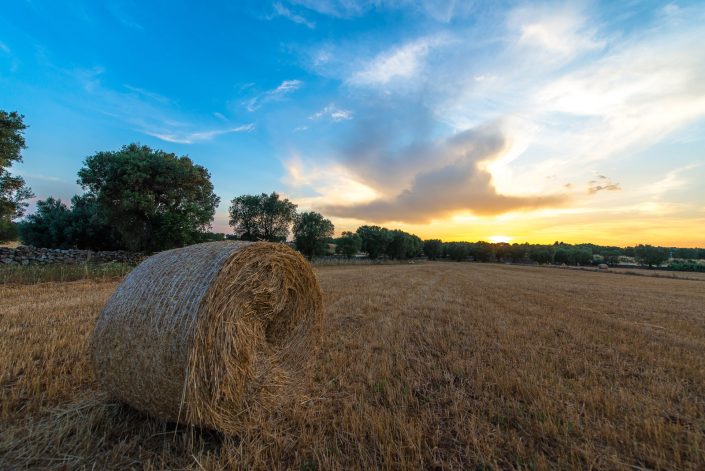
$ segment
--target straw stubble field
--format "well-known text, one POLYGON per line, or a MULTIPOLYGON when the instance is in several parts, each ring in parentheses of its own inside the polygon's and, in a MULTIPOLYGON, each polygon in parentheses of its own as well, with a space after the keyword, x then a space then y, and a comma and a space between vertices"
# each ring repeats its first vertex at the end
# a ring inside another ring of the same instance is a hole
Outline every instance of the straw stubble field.
POLYGON ((346 468, 506 469, 510 468, 699 469, 705 461, 705 282, 526 267, 457 263, 317 268, 326 303, 325 335, 304 390, 287 398, 284 408, 260 411, 233 437, 166 424, 110 400, 101 392, 90 365, 87 342, 100 309, 118 283, 86 281, 1 287, 0 305, 0 467, 159 469, 288 468, 308 470, 346 468))

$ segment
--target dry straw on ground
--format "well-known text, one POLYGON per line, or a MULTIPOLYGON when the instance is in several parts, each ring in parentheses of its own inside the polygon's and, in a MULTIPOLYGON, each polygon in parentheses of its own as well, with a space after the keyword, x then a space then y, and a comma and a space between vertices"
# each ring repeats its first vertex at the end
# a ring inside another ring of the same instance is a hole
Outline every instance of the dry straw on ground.
POLYGON ((145 469, 242 470, 432 469, 537 470, 702 470, 705 459, 705 282, 613 273, 493 264, 436 262, 419 264, 328 266, 315 269, 325 296, 325 330, 314 368, 308 368, 302 393, 287 390, 285 407, 266 410, 248 420, 235 436, 180 426, 142 414, 106 396, 93 371, 87 344, 100 311, 118 283, 83 281, 0 286, 0 469, 103 470, 145 469))
POLYGON ((166 420, 211 428, 233 434, 251 410, 271 406, 294 385, 308 359, 313 356, 319 342, 323 312, 321 292, 315 274, 301 255, 283 244, 232 242, 214 242, 160 253, 148 259, 129 274, 107 303, 98 320, 92 341, 92 352, 97 377, 109 393, 139 410, 166 420))

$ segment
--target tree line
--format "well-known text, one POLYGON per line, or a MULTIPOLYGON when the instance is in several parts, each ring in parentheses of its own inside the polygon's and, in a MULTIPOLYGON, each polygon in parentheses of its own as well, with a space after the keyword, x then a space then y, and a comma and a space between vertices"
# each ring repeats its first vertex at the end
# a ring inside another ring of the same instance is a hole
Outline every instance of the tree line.
POLYGON ((437 239, 425 240, 404 231, 372 225, 364 225, 333 238, 335 228, 331 221, 315 211, 299 212, 296 204, 274 192, 239 196, 232 199, 229 209, 229 223, 234 232, 228 235, 210 233, 210 226, 220 199, 215 195, 208 170, 196 164, 187 156, 180 156, 134 143, 115 151, 98 152, 86 158, 78 172, 78 183, 84 192, 72 198, 68 204, 52 197, 37 201, 35 212, 16 223, 24 214, 28 199, 34 196, 21 177, 10 174, 12 164, 22 161, 21 151, 27 147, 23 135, 26 128, 21 114, 0 110, 0 241, 13 240, 19 235, 23 243, 40 247, 103 250, 123 249, 150 253, 200 242, 227 238, 243 240, 283 242, 291 239, 296 247, 309 258, 334 253, 349 258, 362 253, 372 259, 384 258, 398 260, 425 257, 431 259, 552 263, 571 265, 585 265, 597 261, 615 265, 623 257, 633 257, 645 265, 658 266, 671 257, 683 260, 682 270, 698 265, 687 261, 705 258, 705 249, 652 247, 647 245, 623 248, 583 244, 574 245, 557 242, 552 245, 522 244, 493 244, 486 242, 443 242, 437 239))
POLYGON ((485 241, 471 242, 443 242, 439 240, 425 240, 424 245, 424 253, 430 260, 445 259, 457 261, 470 260, 484 262, 510 262, 515 263, 530 262, 544 264, 586 265, 604 263, 610 265, 617 265, 625 259, 633 259, 639 264, 651 267, 658 267, 670 259, 676 259, 680 261, 671 263, 672 268, 690 270, 705 271, 705 267, 698 265, 696 261, 705 258, 705 249, 695 248, 676 248, 660 247, 642 244, 631 247, 602 246, 593 244, 568 244, 560 241, 550 245, 540 244, 527 244, 490 243, 485 241))

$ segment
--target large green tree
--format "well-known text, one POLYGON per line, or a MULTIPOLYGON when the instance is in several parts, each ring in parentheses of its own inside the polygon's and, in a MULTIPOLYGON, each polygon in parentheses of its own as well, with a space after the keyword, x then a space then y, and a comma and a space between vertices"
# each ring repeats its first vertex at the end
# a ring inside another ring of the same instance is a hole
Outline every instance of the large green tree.
POLYGON ((89 195, 94 198, 105 221, 116 229, 128 249, 150 252, 182 246, 199 241, 204 230, 210 226, 219 198, 214 194, 209 172, 203 167, 195 164, 186 156, 182 157, 136 144, 130 144, 115 152, 99 152, 87 158, 79 173, 79 182, 89 195))
POLYGON ((268 195, 264 193, 257 195, 242 195, 233 199, 229 208, 230 224, 237 235, 243 240, 255 241, 260 240, 276 242, 286 241, 291 226, 295 219, 297 206, 286 198, 282 199, 275 191, 268 195))
POLYGON ((552 263, 554 255, 554 251, 552 246, 532 245, 529 251, 529 258, 533 261, 541 264, 552 263))
POLYGON ((125 245, 116 229, 107 223, 101 213, 94 196, 90 194, 77 195, 72 198, 70 208, 59 200, 52 197, 37 202, 37 210, 32 214, 26 217, 19 225, 20 238, 25 245, 50 248, 73 248, 93 250, 113 250, 124 249, 125 245))
POLYGON ((455 261, 464 261, 469 257, 471 250, 472 245, 467 242, 449 242, 444 244, 444 251, 448 258, 455 261))
POLYGON ((335 239, 336 249, 336 253, 343 255, 347 258, 350 258, 356 255, 360 252, 362 245, 362 239, 356 232, 344 231, 339 238, 335 239))
POLYGON ((38 247, 53 248, 59 248, 63 249, 70 248, 74 245, 67 235, 67 229, 71 223, 71 210, 59 199, 50 197, 45 200, 38 201, 36 211, 32 214, 28 215, 24 221, 19 226, 21 239, 24 244, 38 247))
POLYGON ((72 205, 70 216, 66 221, 67 225, 64 232, 67 240, 72 246, 80 249, 99 250, 116 250, 126 248, 121 236, 113 226, 107 223, 105 217, 102 213, 94 195, 86 194, 74 196, 71 201, 72 205))
POLYGON ((416 236, 400 230, 392 230, 388 232, 389 236, 389 242, 385 251, 385 252, 389 258, 398 260, 420 256, 423 250, 423 243, 421 239, 416 236))
POLYGON ((423 241, 423 252, 429 260, 436 260, 442 256, 443 248, 443 242, 439 239, 431 239, 423 241))
POLYGON ((26 126, 23 121, 24 117, 16 112, 7 112, 0 109, 0 242, 14 238, 16 234, 12 220, 22 216, 27 206, 26 200, 34 196, 31 190, 26 184, 23 178, 11 174, 8 169, 15 163, 22 161, 21 151, 27 146, 23 135, 26 126))
POLYGON ((309 258, 326 253, 327 244, 329 240, 333 235, 334 229, 333 223, 329 220, 324 218, 320 213, 314 212, 304 212, 296 216, 293 228, 294 240, 297 249, 309 258))
POLYGON ((668 260, 669 255, 667 249, 662 247, 656 247, 649 245, 639 245, 634 248, 635 256, 638 262, 651 268, 655 266, 658 267, 664 262, 668 260))
POLYGON ((369 258, 374 259, 378 258, 386 253, 389 244, 391 240, 390 231, 382 227, 365 225, 359 227, 356 232, 362 240, 362 251, 368 254, 369 258))
POLYGON ((479 241, 470 245, 470 254, 474 259, 475 261, 486 262, 494 261, 495 257, 494 248, 493 244, 483 241, 479 241))

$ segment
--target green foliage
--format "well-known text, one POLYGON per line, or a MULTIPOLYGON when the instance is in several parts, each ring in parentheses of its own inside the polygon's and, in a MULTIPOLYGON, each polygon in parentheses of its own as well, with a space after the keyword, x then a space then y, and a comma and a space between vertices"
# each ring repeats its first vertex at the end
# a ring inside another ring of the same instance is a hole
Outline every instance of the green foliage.
POLYGON ((204 232, 200 234, 199 242, 207 242, 222 241, 226 240, 226 236, 224 233, 204 232))
POLYGON ((533 261, 541 264, 552 263, 553 259, 554 252, 552 246, 532 245, 529 250, 529 258, 533 261))
POLYGON ((72 247, 91 250, 120 250, 126 248, 120 235, 114 227, 108 224, 98 205, 95 196, 90 194, 77 195, 72 198, 71 212, 65 231, 66 240, 72 247))
POLYGON ((7 112, 0 109, 0 242, 14 239, 16 233, 13 228, 12 220, 22 216, 27 206, 26 200, 34 196, 31 189, 27 187, 23 178, 10 174, 8 170, 14 163, 22 161, 21 152, 26 146, 23 133, 27 126, 23 122, 24 117, 16 112, 7 112))
POLYGON ((525 260, 528 256, 529 244, 515 244, 517 243, 511 245, 511 257, 513 262, 520 262, 525 260))
POLYGON ((400 230, 388 231, 389 238, 389 242, 385 251, 386 255, 390 258, 399 260, 421 256, 423 252, 423 241, 418 237, 400 230))
POLYGON ((470 255, 472 247, 471 243, 465 242, 449 242, 444 244, 444 254, 450 259, 456 261, 463 261, 467 259, 470 255))
POLYGON ((495 256, 498 261, 509 261, 513 260, 512 253, 512 246, 507 243, 497 243, 494 248, 495 256))
POLYGON ((19 235, 18 225, 9 218, 0 218, 0 242, 13 241, 17 239, 19 235))
POLYGON ((350 258, 358 254, 362 247, 362 239, 357 233, 346 231, 344 231, 341 236, 335 240, 336 248, 336 253, 343 255, 348 258, 350 258))
POLYGON ((67 249, 72 247, 73 245, 66 235, 66 231, 70 224, 71 212, 67 206, 59 199, 50 197, 45 200, 41 200, 37 202, 37 209, 34 213, 26 217, 25 221, 20 224, 19 228, 21 241, 26 245, 32 245, 38 247, 67 249))
POLYGON ((602 256, 604 263, 611 265, 617 265, 619 262, 623 251, 618 248, 608 248, 599 251, 601 252, 595 254, 602 256))
POLYGON ((668 270, 680 271, 701 272, 705 272, 705 264, 699 264, 692 261, 688 261, 684 262, 675 262, 668 265, 668 270))
POLYGON ((482 241, 480 241, 470 245, 470 254, 476 261, 485 262, 489 262, 495 260, 494 246, 490 243, 482 241))
POLYGON ((327 243, 329 238, 333 236, 334 226, 330 220, 324 218, 320 213, 314 212, 304 212, 296 216, 293 229, 294 237, 294 242, 297 249, 310 259, 315 256, 327 253, 327 243))
POLYGON ((555 247, 553 262, 558 264, 575 265, 588 265, 592 263, 593 257, 592 251, 586 248, 574 246, 560 245, 555 247))
POLYGON ((296 216, 296 205, 287 199, 281 199, 275 191, 268 195, 264 193, 258 195, 242 195, 233 199, 229 208, 230 224, 241 240, 255 241, 260 240, 276 242, 282 242, 286 240, 291 226, 296 216))
POLYGON ((673 250, 673 257, 679 259, 688 260, 692 260, 705 259, 705 249, 699 248, 677 248, 673 250))
POLYGON ((367 253, 370 258, 374 260, 385 254, 388 246, 391 240, 391 235, 387 229, 377 226, 364 225, 358 228, 356 232, 360 237, 362 241, 362 251, 367 253))
POLYGON ((3 168, 11 166, 13 162, 21 162, 21 151, 26 148, 26 143, 23 134, 27 127, 23 122, 24 116, 14 112, 7 112, 0 109, 0 167, 3 168))
POLYGON ((635 256, 638 262, 644 265, 648 265, 650 269, 654 266, 658 267, 664 262, 668 260, 668 250, 662 247, 656 247, 649 245, 639 245, 634 248, 635 256))
POLYGON ((194 165, 191 159, 136 144, 130 144, 115 152, 99 152, 87 158, 79 174, 79 182, 96 201, 102 217, 113 227, 130 250, 150 252, 187 245, 198 241, 203 231, 211 222, 219 199, 213 192, 213 188, 208 171, 202 166, 194 165))
POLYGON ((443 255, 443 242, 439 239, 432 239, 423 241, 423 252, 426 257, 430 260, 436 260, 443 255))
POLYGON ((565 264, 567 265, 572 264, 572 250, 566 247, 561 246, 555 249, 554 256, 554 262, 558 264, 565 264))
POLYGON ((55 248, 73 248, 95 250, 116 250, 123 249, 124 245, 116 231, 103 220, 98 211, 97 203, 92 195, 73 196, 71 210, 60 200, 51 197, 37 202, 37 211, 25 219, 19 226, 21 239, 24 244, 38 247, 55 248))
POLYGON ((583 265, 590 265, 593 261, 593 256, 592 252, 588 249, 584 248, 579 248, 574 251, 573 257, 576 264, 583 265))

